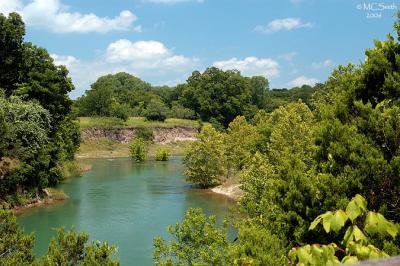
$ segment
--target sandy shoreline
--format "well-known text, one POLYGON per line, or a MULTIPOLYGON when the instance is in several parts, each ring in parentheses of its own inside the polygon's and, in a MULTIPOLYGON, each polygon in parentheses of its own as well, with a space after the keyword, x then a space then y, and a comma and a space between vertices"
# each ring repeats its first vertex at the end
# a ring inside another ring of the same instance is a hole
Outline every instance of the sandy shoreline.
POLYGON ((240 188, 240 184, 224 184, 220 185, 211 189, 211 191, 218 194, 223 195, 236 201, 238 201, 243 194, 243 192, 240 188))

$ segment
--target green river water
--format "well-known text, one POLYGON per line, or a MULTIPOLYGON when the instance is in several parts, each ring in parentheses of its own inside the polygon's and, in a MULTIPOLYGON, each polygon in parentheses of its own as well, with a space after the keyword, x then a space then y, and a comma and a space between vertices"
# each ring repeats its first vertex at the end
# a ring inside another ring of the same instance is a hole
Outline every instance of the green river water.
POLYGON ((229 214, 229 208, 235 204, 226 198, 209 192, 192 188, 184 181, 182 160, 175 158, 168 162, 148 162, 141 164, 135 164, 131 160, 125 159, 101 160, 90 160, 86 162, 92 165, 92 170, 80 177, 72 178, 58 187, 68 193, 69 199, 62 203, 48 206, 30 209, 18 216, 18 222, 26 232, 35 232, 36 239, 35 254, 40 256, 46 251, 49 240, 55 235, 54 229, 62 226, 88 232, 91 238, 106 241, 119 247, 117 256, 121 259, 121 265, 152 265, 152 240, 157 235, 168 237, 166 230, 167 226, 175 223, 182 218, 188 207, 201 207, 207 215, 215 215, 220 219, 229 214))

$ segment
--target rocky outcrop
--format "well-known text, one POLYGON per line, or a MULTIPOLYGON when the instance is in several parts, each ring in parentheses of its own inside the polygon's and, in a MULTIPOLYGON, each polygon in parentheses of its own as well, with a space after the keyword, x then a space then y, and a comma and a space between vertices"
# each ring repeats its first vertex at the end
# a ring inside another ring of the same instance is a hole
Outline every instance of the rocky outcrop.
MULTIPOLYGON (((131 139, 135 137, 137 128, 86 128, 81 130, 81 134, 83 139, 94 140, 101 138, 105 138, 123 143, 128 143, 131 139)), ((196 141, 195 135, 198 133, 198 129, 189 127, 175 126, 176 127, 166 128, 158 127, 152 128, 155 142, 165 144, 180 141, 196 141)))

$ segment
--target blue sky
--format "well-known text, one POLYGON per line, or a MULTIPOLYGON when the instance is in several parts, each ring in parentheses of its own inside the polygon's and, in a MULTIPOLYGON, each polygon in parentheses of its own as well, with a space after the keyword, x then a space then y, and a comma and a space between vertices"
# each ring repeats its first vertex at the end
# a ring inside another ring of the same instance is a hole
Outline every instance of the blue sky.
POLYGON ((400 6, 400 2, 387 1, 321 0, 249 0, 0 0, 0 12, 7 13, 15 10, 22 15, 27 25, 27 33, 26 40, 46 48, 58 64, 63 64, 68 67, 76 88, 70 95, 74 98, 80 95, 101 75, 123 71, 129 72, 155 85, 173 85, 184 82, 193 70, 202 70, 212 65, 225 69, 236 68, 246 76, 263 75, 269 79, 272 87, 280 88, 325 81, 331 72, 337 65, 352 62, 358 64, 364 60, 364 49, 373 46, 373 39, 384 39, 387 33, 393 33, 392 26, 395 19, 394 14, 400 6))

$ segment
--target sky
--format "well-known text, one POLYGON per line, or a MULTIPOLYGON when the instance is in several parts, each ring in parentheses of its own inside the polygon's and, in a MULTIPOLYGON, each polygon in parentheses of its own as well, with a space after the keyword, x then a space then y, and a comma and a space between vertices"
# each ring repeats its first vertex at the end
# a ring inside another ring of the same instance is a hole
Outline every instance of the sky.
POLYGON ((395 14, 400 8, 400 1, 336 0, 0 0, 0 13, 19 12, 28 26, 25 40, 47 49, 57 64, 66 65, 76 88, 70 96, 76 98, 83 94, 97 78, 103 75, 123 71, 130 73, 154 85, 174 85, 185 82, 194 70, 204 71, 208 67, 215 66, 225 70, 236 69, 246 76, 263 75, 269 80, 271 88, 286 88, 325 81, 336 66, 350 63, 359 64, 365 60, 365 49, 373 47, 373 40, 384 40, 388 33, 395 35, 392 27, 395 20, 395 14))

